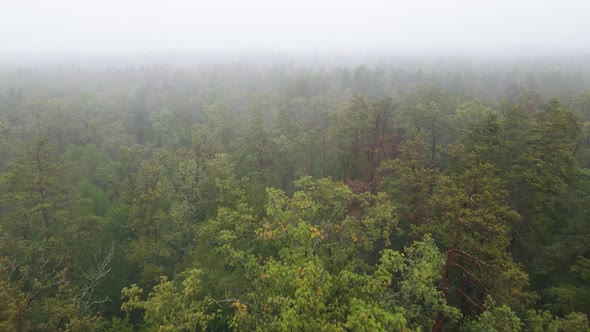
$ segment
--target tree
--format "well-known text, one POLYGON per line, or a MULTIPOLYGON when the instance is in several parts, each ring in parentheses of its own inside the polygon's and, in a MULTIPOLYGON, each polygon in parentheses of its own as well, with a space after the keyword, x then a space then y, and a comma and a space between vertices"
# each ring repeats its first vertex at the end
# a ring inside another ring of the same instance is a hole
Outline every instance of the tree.
MULTIPOLYGON (((514 263, 506 250, 510 243, 511 228, 521 218, 508 204, 508 196, 506 191, 502 189, 501 182, 493 175, 493 167, 489 164, 478 163, 473 155, 465 154, 460 146, 451 152, 455 161, 448 170, 449 174, 441 176, 434 196, 437 211, 437 215, 431 224, 432 230, 446 251, 446 259, 441 284, 441 288, 449 303, 461 305, 464 312, 470 312, 466 309, 484 311, 483 304, 485 297, 489 295, 501 304, 524 305, 528 297, 524 290, 528 283, 528 278, 519 265, 514 263)), ((439 332, 443 327, 442 315, 438 316, 434 329, 439 332)))
POLYGON ((385 161, 379 168, 380 178, 380 189, 386 192, 397 203, 400 217, 400 225, 406 234, 410 234, 414 241, 426 232, 425 224, 428 220, 432 212, 432 195, 438 179, 438 171, 436 166, 429 155, 427 145, 419 135, 416 139, 405 141, 401 149, 399 157, 394 160, 385 161))
POLYGON ((70 189, 64 186, 67 182, 64 164, 48 139, 42 136, 38 136, 27 145, 21 158, 0 180, 3 185, 2 200, 4 215, 0 224, 2 240, 0 247, 0 295, 3 305, 2 328, 19 331, 32 329, 43 330, 65 329, 69 324, 92 326, 98 322, 96 315, 89 310, 105 300, 96 298, 95 292, 109 271, 108 267, 112 256, 101 257, 95 256, 96 260, 101 260, 98 270, 84 271, 84 263, 88 260, 87 253, 102 247, 101 237, 87 233, 89 229, 101 231, 101 220, 90 213, 72 208, 78 204, 70 189))
POLYGON ((178 275, 178 280, 169 281, 166 277, 162 277, 159 283, 144 301, 139 298, 144 291, 136 285, 122 289, 123 298, 126 300, 122 306, 123 311, 130 312, 135 309, 140 309, 144 311, 143 316, 146 324, 145 331, 206 331, 215 315, 215 311, 211 309, 213 302, 202 295, 203 291, 200 279, 201 271, 197 269, 190 269, 178 275))

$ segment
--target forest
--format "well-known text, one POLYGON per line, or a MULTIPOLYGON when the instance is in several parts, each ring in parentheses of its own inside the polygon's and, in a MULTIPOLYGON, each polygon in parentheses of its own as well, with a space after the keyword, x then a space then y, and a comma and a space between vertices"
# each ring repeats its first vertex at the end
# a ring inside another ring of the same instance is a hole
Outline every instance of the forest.
POLYGON ((590 59, 589 55, 572 57, 386 57, 350 60, 241 61, 184 65, 42 66, 0 67, 0 331, 589 331, 590 297, 590 59))

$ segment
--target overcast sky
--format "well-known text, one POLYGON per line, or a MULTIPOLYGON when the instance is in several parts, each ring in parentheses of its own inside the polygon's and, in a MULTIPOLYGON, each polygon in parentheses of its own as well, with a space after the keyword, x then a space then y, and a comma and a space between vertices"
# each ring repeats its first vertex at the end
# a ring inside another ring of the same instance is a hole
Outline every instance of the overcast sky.
POLYGON ((590 47, 590 0, 369 0, 357 1, 335 0, 206 0, 0 0, 0 52, 13 53, 107 53, 208 51, 311 52, 399 51, 452 50, 459 51, 517 49, 529 49, 589 51, 590 47))

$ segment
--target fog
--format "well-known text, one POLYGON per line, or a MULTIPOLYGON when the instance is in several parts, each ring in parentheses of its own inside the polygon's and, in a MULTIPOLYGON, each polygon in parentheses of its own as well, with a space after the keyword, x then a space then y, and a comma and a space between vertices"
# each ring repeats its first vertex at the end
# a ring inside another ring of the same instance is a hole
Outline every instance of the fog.
POLYGON ((0 331, 491 331, 590 331, 590 0, 0 0, 0 331))
POLYGON ((272 1, 268 0, 234 1, 227 0, 207 1, 170 0, 166 1, 126 0, 104 0, 100 1, 80 0, 2 0, 0 12, 0 55, 4 61, 70 56, 108 56, 157 54, 161 55, 197 53, 217 54, 226 53, 265 53, 342 55, 391 53, 400 54, 443 54, 514 55, 581 54, 589 51, 590 22, 587 18, 590 4, 583 0, 482 0, 478 1, 458 0, 443 1, 433 0, 383 0, 347 1, 325 0, 272 1))

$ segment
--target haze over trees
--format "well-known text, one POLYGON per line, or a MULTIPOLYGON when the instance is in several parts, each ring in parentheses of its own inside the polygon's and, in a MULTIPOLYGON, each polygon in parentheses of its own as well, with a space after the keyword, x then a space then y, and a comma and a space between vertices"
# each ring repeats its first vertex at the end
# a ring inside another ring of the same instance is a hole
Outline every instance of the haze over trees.
POLYGON ((0 331, 428 331, 551 332, 590 331, 590 25, 588 0, 525 0, 299 1, 79 0, 2 0, 0 6, 0 331))
POLYGON ((246 330, 421 331, 427 330, 510 331, 588 331, 590 272, 589 232, 590 168, 590 69, 586 56, 561 59, 475 60, 468 65, 456 58, 376 61, 358 66, 344 63, 322 66, 273 63, 109 68, 5 68, 0 74, 0 330, 91 330, 242 331, 246 330))

